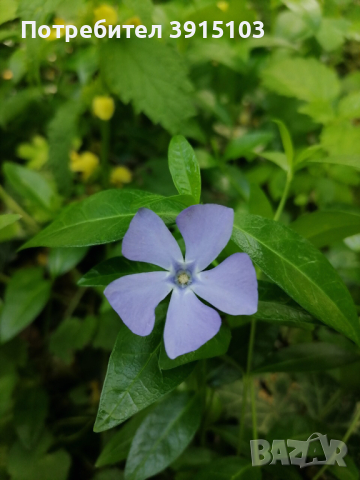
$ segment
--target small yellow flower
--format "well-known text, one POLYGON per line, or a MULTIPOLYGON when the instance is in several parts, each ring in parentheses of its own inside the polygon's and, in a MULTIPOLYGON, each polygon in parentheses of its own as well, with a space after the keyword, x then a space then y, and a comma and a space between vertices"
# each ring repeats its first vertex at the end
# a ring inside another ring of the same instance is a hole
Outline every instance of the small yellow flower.
POLYGON ((103 4, 94 10, 94 24, 98 22, 99 21, 104 20, 106 21, 100 25, 108 26, 107 27, 111 25, 111 26, 116 25, 118 20, 118 16, 117 12, 112 6, 105 4, 103 4))
POLYGON ((74 151, 70 152, 70 171, 77 172, 81 173, 81 177, 84 182, 88 181, 98 167, 99 165, 99 158, 94 154, 92 152, 86 151, 80 154, 74 151))
POLYGON ((118 187, 122 187, 124 185, 122 184, 127 184, 132 182, 132 173, 127 167, 123 166, 119 166, 112 169, 110 177, 110 183, 118 187))
POLYGON ((229 4, 227 1, 219 1, 217 4, 217 6, 221 11, 226 12, 228 11, 230 5, 229 4))
POLYGON ((142 25, 140 18, 136 16, 135 16, 126 20, 123 24, 124 25, 134 25, 136 27, 140 25, 142 25))
MULTIPOLYGON (((63 37, 65 35, 65 27, 67 24, 67 23, 64 19, 60 18, 55 18, 53 24, 54 25, 63 26, 64 28, 60 29, 60 36, 59 38, 63 37)), ((57 29, 51 28, 50 35, 45 39, 48 41, 53 41, 57 39, 57 29)))
POLYGON ((10 69, 6 69, 2 74, 2 78, 5 80, 11 80, 13 77, 13 73, 10 69))
POLYGON ((114 101, 111 97, 105 96, 97 96, 93 98, 92 106, 92 110, 95 116, 96 116, 102 120, 107 121, 111 119, 114 113, 115 109, 115 105, 114 101))

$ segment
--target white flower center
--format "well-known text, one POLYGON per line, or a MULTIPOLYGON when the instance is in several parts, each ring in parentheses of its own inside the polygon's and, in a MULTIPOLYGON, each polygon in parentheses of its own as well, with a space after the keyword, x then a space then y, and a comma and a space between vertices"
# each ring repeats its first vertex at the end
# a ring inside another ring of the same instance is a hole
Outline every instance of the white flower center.
POLYGON ((187 285, 190 279, 190 278, 187 273, 183 272, 179 274, 177 278, 178 278, 178 282, 182 285, 187 285))

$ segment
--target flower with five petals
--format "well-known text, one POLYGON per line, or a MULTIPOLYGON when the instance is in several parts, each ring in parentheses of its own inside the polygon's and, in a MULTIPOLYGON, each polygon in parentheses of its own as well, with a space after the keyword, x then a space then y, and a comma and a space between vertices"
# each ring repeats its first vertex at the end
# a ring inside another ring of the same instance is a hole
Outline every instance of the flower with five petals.
POLYGON ((167 313, 164 334, 164 343, 167 354, 171 359, 196 350, 217 334, 221 325, 221 319, 218 311, 204 304, 198 297, 213 305, 216 309, 231 315, 251 315, 257 311, 258 299, 257 281, 254 267, 247 253, 235 253, 211 270, 205 270, 217 257, 230 240, 233 225, 234 215, 233 209, 218 205, 207 204, 190 206, 177 216, 176 223, 184 239, 186 250, 185 260, 177 242, 160 217, 149 209, 141 208, 134 217, 123 240, 122 249, 123 256, 130 260, 151 263, 165 270, 124 276, 109 284, 104 293, 112 307, 131 331, 140 336, 149 335, 153 329, 155 321, 155 308, 171 291, 172 293, 167 313))

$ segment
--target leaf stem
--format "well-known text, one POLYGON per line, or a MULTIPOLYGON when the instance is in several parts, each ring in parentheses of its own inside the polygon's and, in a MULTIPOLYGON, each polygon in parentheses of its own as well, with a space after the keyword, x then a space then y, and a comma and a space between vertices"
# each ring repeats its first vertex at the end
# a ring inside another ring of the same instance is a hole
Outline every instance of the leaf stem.
POLYGON ((253 353, 255 340, 256 326, 256 319, 252 318, 251 321, 251 326, 247 359, 247 364, 246 373, 243 379, 243 395, 241 412, 239 422, 239 429, 238 456, 241 452, 241 446, 243 437, 244 427, 244 421, 246 412, 248 387, 250 386, 251 397, 253 430, 254 440, 257 438, 256 415, 255 393, 252 385, 253 381, 250 375, 252 363, 253 353))
POLYGON ((28 226, 33 232, 38 232, 40 229, 39 225, 35 221, 31 216, 22 209, 18 204, 4 189, 0 184, 0 197, 8 208, 12 211, 22 216, 22 219, 28 226))
POLYGON ((101 160, 102 176, 103 184, 104 188, 108 188, 109 184, 109 159, 110 137, 110 121, 101 121, 101 160))
MULTIPOLYGON (((357 425, 360 419, 360 407, 357 407, 357 412, 356 412, 352 421, 349 427, 342 440, 343 443, 346 443, 348 439, 349 439, 357 425)), ((332 458, 331 457, 327 464, 323 466, 315 476, 312 480, 318 480, 323 474, 327 469, 331 463, 332 458)), ((334 452, 333 456, 334 457, 339 454, 335 452, 334 452)))
POLYGON ((293 174, 291 170, 289 170, 287 174, 287 177, 285 187, 278 207, 273 220, 277 221, 279 220, 284 209, 285 204, 288 196, 291 184, 293 178, 293 174))

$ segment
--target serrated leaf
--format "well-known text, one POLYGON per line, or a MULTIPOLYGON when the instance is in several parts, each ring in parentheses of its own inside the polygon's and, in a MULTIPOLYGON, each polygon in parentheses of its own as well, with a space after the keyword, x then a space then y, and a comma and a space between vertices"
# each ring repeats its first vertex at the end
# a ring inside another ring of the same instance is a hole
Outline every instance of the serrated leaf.
POLYGON ((223 355, 227 352, 231 338, 231 333, 229 329, 226 325, 222 324, 219 333, 197 350, 184 355, 182 355, 173 360, 168 357, 165 350, 164 344, 162 343, 159 360, 159 365, 162 370, 167 370, 201 359, 210 358, 223 355))
POLYGON ((354 362, 360 359, 360 353, 352 351, 330 343, 316 342, 314 343, 303 343, 284 348, 275 353, 269 355, 263 364, 255 367, 252 373, 255 374, 269 372, 299 372, 320 371, 340 367, 354 362))
POLYGON ((59 247, 80 247, 107 243, 119 240, 124 236, 132 219, 140 207, 146 207, 151 209, 161 217, 167 225, 174 223, 176 216, 185 208, 191 204, 188 196, 163 197, 139 190, 108 190, 98 193, 80 202, 72 204, 63 210, 56 220, 22 247, 26 248, 38 246, 59 247))
POLYGON ((284 58, 273 60, 270 64, 263 72, 263 77, 265 86, 270 89, 281 95, 293 97, 309 102, 324 100, 331 101, 338 95, 340 88, 338 79, 334 71, 317 60, 313 58, 284 58))
POLYGON ((4 343, 12 338, 32 322, 42 310, 46 304, 50 295, 51 286, 49 281, 43 279, 43 274, 42 269, 38 268, 19 269, 12 278, 7 287, 5 292, 4 303, 0 316, 0 342, 4 343))
POLYGON ((282 288, 289 295, 306 310, 324 323, 347 336, 360 346, 360 324, 352 298, 349 292, 338 274, 328 261, 312 244, 289 228, 278 223, 261 217, 249 215, 236 215, 234 225, 232 239, 240 248, 250 256, 254 263, 258 265, 268 277, 282 288))
POLYGON ((5 215, 0 215, 0 230, 10 225, 11 225, 17 221, 21 218, 21 215, 15 214, 3 214, 5 215))
POLYGON ((124 325, 121 326, 113 351, 110 358, 107 372, 101 396, 99 408, 94 428, 94 432, 100 432, 116 426, 153 403, 178 385, 188 376, 192 369, 192 365, 186 365, 163 373, 158 367, 158 356, 162 339, 162 322, 157 322, 153 331, 148 337, 141 337, 134 334, 124 325))
POLYGON ((186 120, 195 114, 190 95, 191 86, 188 79, 185 66, 175 50, 171 47, 155 39, 134 39, 109 41, 102 44, 101 55, 101 72, 110 90, 117 95, 125 104, 132 102, 137 112, 143 112, 155 123, 159 123, 172 133, 177 133, 186 120))
POLYGON ((123 257, 114 257, 100 263, 86 274, 78 281, 78 285, 83 287, 106 286, 113 281, 123 276, 139 273, 155 271, 161 270, 161 268, 147 263, 130 261, 123 257))
POLYGON ((316 246, 319 248, 329 245, 350 236, 360 233, 360 212, 335 210, 333 211, 317 211, 300 217, 290 225, 292 229, 312 242, 316 246))
POLYGON ((168 157, 169 159, 169 168, 174 184, 180 195, 189 195, 193 196, 196 202, 199 204, 201 192, 201 183, 200 168, 193 149, 185 137, 179 135, 172 138, 169 147, 168 157))
POLYGON ((160 472, 178 458, 192 440, 200 424, 202 406, 200 396, 183 392, 170 395, 158 405, 154 409, 145 419, 136 433, 131 446, 125 469, 125 480, 144 480, 160 472))

